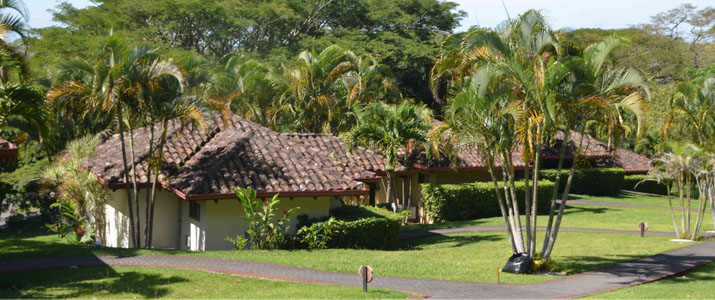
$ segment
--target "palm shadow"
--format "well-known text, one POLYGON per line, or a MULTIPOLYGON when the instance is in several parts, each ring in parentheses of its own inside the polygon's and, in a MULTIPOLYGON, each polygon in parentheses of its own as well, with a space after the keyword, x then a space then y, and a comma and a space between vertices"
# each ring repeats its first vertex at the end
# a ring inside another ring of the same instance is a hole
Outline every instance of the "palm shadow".
POLYGON ((564 213, 564 215, 573 214, 584 213, 584 212, 588 213, 601 214, 614 211, 618 211, 622 210, 614 207, 606 207, 584 206, 578 206, 568 205, 567 203, 564 213))
POLYGON ((499 241, 504 239, 502 235, 494 234, 468 235, 449 234, 451 235, 434 233, 436 234, 427 237, 405 240, 401 240, 398 245, 398 250, 423 250, 425 245, 431 245, 443 243, 454 243, 448 247, 459 247, 482 242, 486 242, 499 241))
POLYGON ((159 274, 148 274, 137 272, 119 272, 108 266, 73 269, 69 270, 65 269, 46 271, 39 273, 34 272, 11 274, 0 276, 0 298, 41 298, 45 299, 54 298, 78 298, 102 293, 108 295, 133 294, 140 295, 144 298, 156 298, 166 296, 171 290, 165 286, 175 283, 188 282, 189 279, 178 276, 167 276, 159 274))

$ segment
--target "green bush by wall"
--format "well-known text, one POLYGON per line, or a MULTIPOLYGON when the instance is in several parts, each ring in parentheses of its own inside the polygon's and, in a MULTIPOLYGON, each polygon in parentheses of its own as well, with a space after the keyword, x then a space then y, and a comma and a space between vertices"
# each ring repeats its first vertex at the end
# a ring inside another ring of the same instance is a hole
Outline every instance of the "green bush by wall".
MULTIPOLYGON (((625 170, 621 168, 586 168, 584 169, 576 169, 570 191, 571 194, 575 194, 594 195, 598 196, 603 195, 615 195, 621 190, 624 184, 625 170)), ((549 169, 540 171, 542 179, 555 182, 558 170, 549 169)), ((559 192, 563 192, 568 176, 570 170, 562 170, 560 184, 559 192)))
MULTIPOLYGON (((407 212, 398 213, 394 213, 385 209, 368 206, 344 206, 331 209, 331 216, 336 219, 327 235, 327 248, 387 249, 392 249, 396 247, 401 229, 401 222, 407 218, 407 212)), ((309 226, 320 223, 325 223, 325 218, 319 222, 313 222, 318 220, 312 220, 301 216, 299 224, 303 226, 309 226)), ((314 228, 320 228, 320 226, 314 226, 314 228)))
POLYGON ((624 177, 622 189, 625 190, 647 193, 663 195, 667 195, 667 190, 665 185, 654 181, 642 181, 647 178, 647 175, 637 174, 639 175, 628 175, 624 177))
MULTIPOLYGON (((493 187, 493 183, 489 182, 478 182, 476 183, 454 184, 422 184, 422 196, 424 209, 429 218, 435 222, 456 221, 501 216, 497 198, 493 187)), ((549 181, 539 181, 537 213, 542 214, 549 212, 551 196, 553 191, 554 183, 549 181)), ((516 182, 517 196, 520 202, 520 208, 523 212, 524 185, 523 181, 516 182)), ((500 183, 500 193, 503 193, 502 185, 500 183)))

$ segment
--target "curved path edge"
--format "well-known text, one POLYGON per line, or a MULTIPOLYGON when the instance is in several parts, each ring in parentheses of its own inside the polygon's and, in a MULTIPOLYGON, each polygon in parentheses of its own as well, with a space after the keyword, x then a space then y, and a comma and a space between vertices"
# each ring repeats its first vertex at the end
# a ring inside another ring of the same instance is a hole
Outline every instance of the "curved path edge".
MULTIPOLYGON (((639 259, 615 264, 604 268, 541 283, 514 285, 436 280, 381 276, 377 276, 369 286, 404 291, 421 297, 475 299, 481 298, 518 299, 576 298, 649 282, 678 274, 715 260, 715 242, 709 242, 672 250, 659 254, 639 259)), ((189 256, 151 255, 119 256, 104 255, 96 256, 50 257, 15 259, 0 261, 0 273, 6 273, 74 267, 101 266, 142 266, 198 270, 272 280, 322 284, 335 284, 349 286, 361 286, 361 281, 357 274, 331 272, 269 263, 189 256)))

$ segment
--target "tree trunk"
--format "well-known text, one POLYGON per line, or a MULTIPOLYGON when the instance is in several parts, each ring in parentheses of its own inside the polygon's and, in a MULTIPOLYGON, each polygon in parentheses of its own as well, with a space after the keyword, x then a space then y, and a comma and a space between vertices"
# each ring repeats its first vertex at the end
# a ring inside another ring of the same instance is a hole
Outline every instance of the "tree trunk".
POLYGON ((408 178, 407 185, 407 191, 406 195, 407 205, 407 210, 408 208, 411 212, 411 204, 412 190, 413 176, 411 175, 406 178, 408 178))
POLYGON ((525 162, 524 175, 524 195, 525 213, 526 233, 526 251, 528 254, 529 258, 533 258, 533 254, 530 250, 533 242, 532 238, 531 217, 530 213, 531 209, 530 196, 530 169, 529 162, 525 162))
POLYGON ((529 225, 531 228, 532 237, 529 252, 532 257, 536 250, 536 243, 537 221, 538 195, 538 182, 541 159, 541 143, 538 142, 540 133, 537 129, 537 138, 534 168, 533 175, 531 213, 531 222, 529 225))
POLYGON ((515 239, 517 246, 522 254, 526 250, 523 237, 521 225, 520 215, 520 211, 518 205, 518 199, 516 195, 515 189, 514 178, 514 171, 513 164, 511 158, 511 153, 503 153, 503 158, 502 163, 506 168, 507 172, 507 178, 505 184, 505 188, 509 189, 509 196, 511 199, 513 214, 513 224, 515 239))
POLYGON ((393 195, 393 177, 394 172, 390 170, 391 171, 387 171, 386 197, 386 202, 390 204, 392 208, 393 211, 395 211, 395 207, 393 195))
POLYGON ((668 196, 669 203, 671 214, 671 216, 675 230, 676 234, 676 238, 680 238, 681 237, 677 223, 674 216, 674 211, 672 203, 671 191, 671 187, 670 186, 666 184, 666 189, 668 196))
POLYGON ((134 143, 133 130, 130 124, 129 128, 130 144, 130 156, 132 163, 132 167, 131 169, 132 173, 131 178, 133 187, 133 191, 136 213, 137 218, 136 223, 137 224, 136 231, 137 234, 135 238, 136 240, 136 247, 141 249, 141 230, 140 209, 140 205, 138 197, 137 184, 136 165, 134 143))
POLYGON ((126 185, 126 189, 128 206, 129 213, 130 233, 131 239, 134 244, 134 247, 137 247, 136 242, 135 221, 133 212, 132 207, 133 207, 131 190, 129 178, 129 170, 127 160, 126 148, 124 135, 123 122, 121 119, 121 106, 119 106, 117 119, 119 128, 119 132, 121 143, 122 156, 123 160, 124 174, 124 180, 126 185))
POLYGON ((550 256, 554 246, 558 233, 563 215, 568 197, 571 185, 573 181, 577 159, 579 158, 579 153, 581 153, 584 134, 582 130, 577 149, 575 156, 574 154, 572 165, 569 172, 569 176, 567 180, 566 185, 563 192, 558 214, 554 226, 546 251, 544 251, 543 259, 548 259, 550 256))
POLYGON ((148 227, 149 225, 147 244, 147 248, 152 248, 153 230, 154 212, 155 208, 156 196, 156 189, 159 176, 163 167, 163 148, 165 144, 168 124, 168 120, 164 120, 162 124, 162 131, 158 148, 157 147, 158 154, 158 158, 156 162, 159 165, 155 173, 152 185, 150 209, 149 222, 148 227))
POLYGON ((549 213, 549 217, 546 228, 544 242, 542 247, 541 256, 543 257, 548 246, 553 223, 553 221, 556 205, 556 200, 558 196, 558 192, 560 184, 561 174, 563 167, 563 162, 565 158, 565 154, 567 143, 570 139, 571 132, 569 128, 564 133, 564 137, 562 142, 555 181, 555 185, 553 189, 552 194, 551 203, 549 213))
MULTIPOLYGON (((154 123, 151 121, 150 130, 149 145, 149 149, 147 163, 147 184, 152 178, 152 170, 154 166, 152 166, 153 160, 152 158, 154 150, 154 123)), ((150 190, 146 184, 145 189, 145 242, 144 240, 145 247, 149 248, 149 226, 150 222, 149 215, 149 208, 151 196, 150 190)))
POLYGON ((498 181, 495 175, 494 170, 494 165, 493 159, 488 161, 488 166, 490 175, 495 191, 500 209, 502 216, 503 216, 510 243, 512 249, 512 253, 516 253, 518 252, 512 232, 508 214, 505 205, 504 200, 499 189, 498 185, 498 181))

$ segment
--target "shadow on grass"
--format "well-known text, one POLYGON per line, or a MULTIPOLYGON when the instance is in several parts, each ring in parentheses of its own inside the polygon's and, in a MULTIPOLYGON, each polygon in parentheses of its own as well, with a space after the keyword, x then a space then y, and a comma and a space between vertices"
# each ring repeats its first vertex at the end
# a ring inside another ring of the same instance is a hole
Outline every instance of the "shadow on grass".
POLYGON ((169 293, 169 289, 163 286, 177 283, 190 281, 185 278, 177 276, 164 276, 160 274, 149 274, 137 272, 118 272, 110 267, 91 267, 76 269, 65 269, 46 271, 9 274, 0 276, 0 298, 85 298, 100 294, 110 295, 131 294, 140 295, 144 298, 155 298, 164 296, 169 293))
POLYGON ((499 241, 504 239, 503 236, 496 234, 465 235, 453 234, 447 235, 441 234, 437 234, 432 236, 401 241, 398 246, 398 250, 423 250, 424 246, 428 245, 445 244, 449 247, 459 247, 481 242, 486 242, 499 241))
POLYGON ((122 257, 133 256, 143 254, 160 254, 169 255, 184 254, 188 253, 187 251, 171 250, 166 250, 126 248, 115 248, 103 247, 97 250, 93 246, 72 244, 54 234, 50 234, 45 230, 41 228, 34 229, 18 230, 0 233, 0 260, 34 257, 75 256, 90 255, 116 255, 122 257))
POLYGON ((566 206, 566 210, 564 211, 564 215, 583 213, 585 212, 588 213, 601 214, 613 211, 618 211, 622 210, 614 207, 606 207, 584 206, 575 206, 567 204, 566 206))
POLYGON ((468 226, 483 225, 487 221, 483 219, 474 219, 476 220, 455 221, 451 221, 442 223, 426 224, 416 224, 406 225, 402 227, 402 232, 421 230, 445 229, 450 228, 456 228, 468 226))

